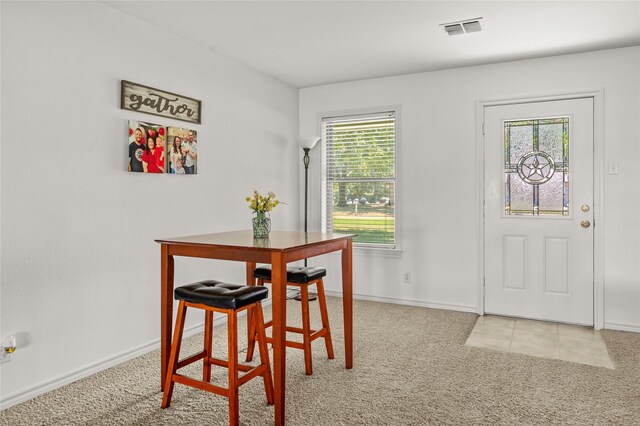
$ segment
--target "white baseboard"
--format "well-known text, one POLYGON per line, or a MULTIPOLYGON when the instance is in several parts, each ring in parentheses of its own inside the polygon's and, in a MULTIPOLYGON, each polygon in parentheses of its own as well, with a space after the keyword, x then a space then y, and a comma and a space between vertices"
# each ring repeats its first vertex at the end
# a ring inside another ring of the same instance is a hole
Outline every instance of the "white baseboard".
POLYGON ((607 330, 613 330, 626 331, 631 332, 640 333, 640 326, 636 325, 624 324, 617 323, 605 322, 604 327, 607 330))
MULTIPOLYGON (((374 296, 358 293, 354 293, 353 296, 354 299, 388 303, 412 306, 449 310, 463 312, 477 313, 477 306, 460 305, 456 305, 438 302, 426 301, 411 299, 405 299, 380 296, 374 296)), ((342 297, 342 292, 338 291, 331 291, 325 290, 326 295, 338 297, 342 297)))
MULTIPOLYGON (((46 381, 27 389, 0 399, 0 411, 56 389, 68 384, 92 375, 109 368, 143 355, 160 348, 160 340, 158 339, 105 359, 50 380, 46 381)), ((202 332, 203 322, 185 328, 184 333, 184 337, 188 337, 202 332)), ((226 322, 226 316, 222 316, 214 320, 214 326, 226 322)))

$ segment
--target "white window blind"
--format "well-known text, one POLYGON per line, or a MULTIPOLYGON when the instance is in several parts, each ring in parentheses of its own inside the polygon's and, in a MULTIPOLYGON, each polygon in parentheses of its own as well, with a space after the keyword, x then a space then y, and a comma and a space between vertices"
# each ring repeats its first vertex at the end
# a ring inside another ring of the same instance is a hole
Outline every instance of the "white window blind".
POLYGON ((396 116, 394 110, 382 113, 324 118, 322 123, 324 158, 323 166, 325 198, 324 227, 327 232, 348 233, 359 234, 353 240, 355 244, 391 248, 396 248, 396 116))

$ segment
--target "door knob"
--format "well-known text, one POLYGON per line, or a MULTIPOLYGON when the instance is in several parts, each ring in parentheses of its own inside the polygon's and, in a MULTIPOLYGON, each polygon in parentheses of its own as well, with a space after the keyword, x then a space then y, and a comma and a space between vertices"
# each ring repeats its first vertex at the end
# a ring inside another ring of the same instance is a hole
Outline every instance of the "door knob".
POLYGON ((582 212, 587 212, 591 209, 590 208, 589 206, 585 204, 586 205, 582 205, 581 208, 582 212))
POLYGON ((583 228, 587 228, 590 227, 591 224, 590 221, 586 220, 582 220, 584 221, 581 221, 581 225, 583 228))

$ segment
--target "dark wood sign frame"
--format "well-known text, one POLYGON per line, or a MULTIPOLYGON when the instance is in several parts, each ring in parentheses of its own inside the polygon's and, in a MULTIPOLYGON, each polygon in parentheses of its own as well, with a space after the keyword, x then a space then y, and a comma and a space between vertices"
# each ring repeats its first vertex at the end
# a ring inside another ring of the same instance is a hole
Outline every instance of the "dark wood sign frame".
POLYGON ((175 119, 192 123, 201 124, 202 102, 199 100, 163 90, 125 80, 121 80, 121 109, 129 110, 139 112, 175 119))

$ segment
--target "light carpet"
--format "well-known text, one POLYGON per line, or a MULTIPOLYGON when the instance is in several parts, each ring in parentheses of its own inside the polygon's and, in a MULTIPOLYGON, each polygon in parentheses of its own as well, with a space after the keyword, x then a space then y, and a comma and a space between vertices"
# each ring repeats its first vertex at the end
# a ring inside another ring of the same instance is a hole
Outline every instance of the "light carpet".
MULTIPOLYGON (((478 317, 474 314, 362 301, 354 301, 354 369, 345 371, 341 299, 328 298, 335 354, 335 360, 328 360, 322 340, 314 341, 313 376, 305 376, 302 350, 287 350, 287 394, 286 419, 290 425, 424 425, 428 424, 449 425, 532 425, 536 424, 591 425, 640 425, 640 334, 605 330, 604 337, 616 370, 555 360, 463 346, 478 317)), ((0 412, 0 425, 228 425, 227 399, 177 384, 170 409, 162 410, 159 386, 159 354, 158 350, 0 412)), ((267 405, 261 380, 253 380, 240 388, 240 422, 249 425, 273 425, 273 409, 267 405)), ((214 351, 217 356, 226 356, 226 324, 214 331, 214 351)), ((185 340, 182 354, 195 353, 202 345, 202 334, 185 340)), ((289 325, 300 322, 299 301, 287 302, 289 325)), ((245 321, 240 321, 240 347, 242 359, 246 346, 245 321)), ((213 382, 226 383, 226 370, 215 368, 213 382)), ((313 324, 320 325, 316 303, 311 306, 313 324)), ((188 367, 197 378, 197 367, 188 367)))

